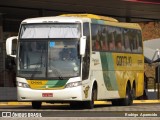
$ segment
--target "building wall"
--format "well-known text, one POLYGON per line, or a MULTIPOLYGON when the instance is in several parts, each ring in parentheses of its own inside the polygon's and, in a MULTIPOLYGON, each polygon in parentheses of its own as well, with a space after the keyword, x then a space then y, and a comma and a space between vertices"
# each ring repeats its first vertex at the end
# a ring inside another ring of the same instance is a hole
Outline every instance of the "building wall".
MULTIPOLYGON (((143 38, 144 42, 146 40, 150 40, 160 38, 160 20, 158 23, 158 21, 156 22, 142 22, 138 24, 140 25, 142 29, 143 38)), ((150 89, 154 89, 156 87, 155 84, 156 86, 155 81, 155 69, 158 64, 158 63, 147 64, 146 62, 145 67, 145 74, 148 78, 147 83, 147 88, 150 89)))
POLYGON ((138 24, 141 26, 142 30, 143 38, 144 40, 148 40, 153 39, 160 38, 160 22, 143 22, 138 24))

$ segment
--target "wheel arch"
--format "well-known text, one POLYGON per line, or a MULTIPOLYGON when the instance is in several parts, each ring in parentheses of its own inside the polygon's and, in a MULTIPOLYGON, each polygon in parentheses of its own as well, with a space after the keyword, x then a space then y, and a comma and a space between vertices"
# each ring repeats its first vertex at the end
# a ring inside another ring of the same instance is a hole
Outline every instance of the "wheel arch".
MULTIPOLYGON (((90 93, 92 93, 92 90, 95 89, 97 90, 97 96, 95 97, 98 97, 98 84, 96 80, 93 80, 92 85, 91 83, 90 93)), ((90 98, 91 100, 91 95, 93 94, 90 94, 90 98)))

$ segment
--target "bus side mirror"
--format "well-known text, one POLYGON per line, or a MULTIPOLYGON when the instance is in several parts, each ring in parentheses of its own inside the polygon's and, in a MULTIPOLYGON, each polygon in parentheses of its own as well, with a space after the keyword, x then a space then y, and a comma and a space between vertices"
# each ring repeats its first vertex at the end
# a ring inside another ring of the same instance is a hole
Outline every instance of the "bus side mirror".
POLYGON ((18 37, 16 36, 13 37, 9 37, 6 41, 6 51, 7 55, 12 56, 10 57, 15 57, 17 56, 12 54, 13 40, 18 40, 18 37))
POLYGON ((81 37, 80 42, 80 54, 83 58, 85 56, 86 44, 86 36, 82 36, 84 37, 81 37))

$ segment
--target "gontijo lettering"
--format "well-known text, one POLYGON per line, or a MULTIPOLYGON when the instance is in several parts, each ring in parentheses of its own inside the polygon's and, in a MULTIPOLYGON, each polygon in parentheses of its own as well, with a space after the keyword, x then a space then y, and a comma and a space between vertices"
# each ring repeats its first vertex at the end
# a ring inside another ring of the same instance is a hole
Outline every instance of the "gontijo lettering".
POLYGON ((130 56, 117 56, 116 60, 117 66, 131 66, 132 64, 132 57, 130 56))

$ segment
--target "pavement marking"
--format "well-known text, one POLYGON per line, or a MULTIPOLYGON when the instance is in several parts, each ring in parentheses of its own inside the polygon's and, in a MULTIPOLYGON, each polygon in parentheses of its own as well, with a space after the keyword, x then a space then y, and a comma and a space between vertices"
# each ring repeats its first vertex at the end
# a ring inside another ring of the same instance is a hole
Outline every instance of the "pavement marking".
POLYGON ((136 104, 137 103, 160 103, 160 100, 135 100, 132 102, 136 104))
MULTIPOLYGON (((7 106, 16 105, 31 105, 31 102, 0 102, 0 106, 4 106, 9 105, 7 106)), ((154 103, 152 104, 156 103, 160 103, 160 100, 134 100, 133 103, 136 104, 145 103, 143 104, 148 103, 154 103)), ((96 105, 100 105, 111 104, 111 102, 107 101, 95 101, 94 104, 96 105)), ((55 103, 54 105, 68 105, 68 104, 55 103)), ((43 102, 43 105, 53 105, 53 104, 43 102)))

